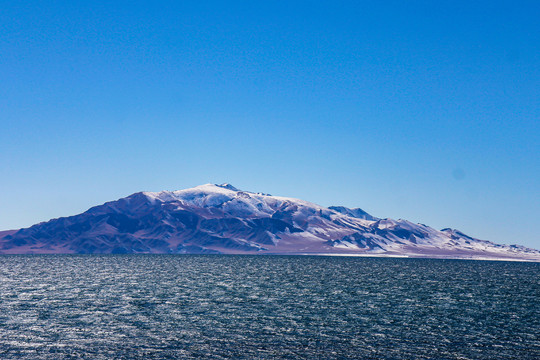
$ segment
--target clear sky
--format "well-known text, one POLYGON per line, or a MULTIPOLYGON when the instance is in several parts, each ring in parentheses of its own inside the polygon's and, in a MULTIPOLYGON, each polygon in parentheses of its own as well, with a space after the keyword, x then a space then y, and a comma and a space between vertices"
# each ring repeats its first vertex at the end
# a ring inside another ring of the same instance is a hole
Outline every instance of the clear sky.
POLYGON ((140 191, 176 190, 201 184, 229 182, 241 189, 302 198, 325 206, 334 205, 360 207, 378 217, 402 218, 439 228, 452 227, 478 238, 539 248, 540 190, 540 2, 534 1, 145 1, 0 1, 0 230, 25 227, 55 217, 74 215, 96 205, 140 191))

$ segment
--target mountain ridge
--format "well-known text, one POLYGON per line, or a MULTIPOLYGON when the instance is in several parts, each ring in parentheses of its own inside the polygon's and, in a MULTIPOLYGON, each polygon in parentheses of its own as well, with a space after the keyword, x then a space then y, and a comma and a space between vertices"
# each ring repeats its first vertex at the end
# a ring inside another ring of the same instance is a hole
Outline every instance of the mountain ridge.
POLYGON ((49 220, 23 229, 0 232, 0 253, 198 253, 221 254, 301 254, 334 255, 397 256, 444 258, 516 260, 540 261, 540 251, 517 245, 502 245, 471 237, 455 229, 446 228, 439 231, 425 225, 402 220, 376 218, 359 208, 350 209, 342 206, 324 207, 304 200, 239 190, 230 184, 206 184, 183 190, 154 192, 138 192, 123 198, 92 207, 81 214, 49 220))

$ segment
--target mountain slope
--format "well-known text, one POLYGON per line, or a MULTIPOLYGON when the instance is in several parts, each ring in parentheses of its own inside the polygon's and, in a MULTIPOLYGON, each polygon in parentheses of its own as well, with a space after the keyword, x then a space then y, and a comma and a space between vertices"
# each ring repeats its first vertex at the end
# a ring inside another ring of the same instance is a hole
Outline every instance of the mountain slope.
POLYGON ((472 238, 456 230, 446 229, 439 231, 427 226, 403 220, 379 219, 358 208, 333 207, 325 208, 303 200, 242 191, 228 184, 219 185, 208 184, 180 191, 142 192, 92 208, 79 215, 55 219, 13 232, 7 232, 0 236, 0 253, 181 253, 300 254, 385 255, 430 257, 516 259, 540 261, 540 251, 515 245, 501 245, 472 238))

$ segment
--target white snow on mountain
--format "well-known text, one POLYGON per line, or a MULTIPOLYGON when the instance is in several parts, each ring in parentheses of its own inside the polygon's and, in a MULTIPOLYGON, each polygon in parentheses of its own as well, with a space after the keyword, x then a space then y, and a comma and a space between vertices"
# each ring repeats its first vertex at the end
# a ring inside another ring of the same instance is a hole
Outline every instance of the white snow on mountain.
POLYGON ((177 191, 147 192, 143 193, 152 201, 175 202, 187 207, 218 208, 230 216, 246 218, 261 218, 287 214, 294 226, 302 230, 302 232, 273 235, 276 245, 294 243, 294 239, 316 243, 331 243, 332 248, 376 253, 385 252, 412 255, 433 252, 439 253, 450 252, 486 252, 498 254, 514 254, 521 251, 533 254, 534 250, 516 246, 501 245, 468 237, 458 231, 449 230, 439 231, 422 224, 416 224, 406 220, 380 219, 371 216, 360 209, 349 209, 342 207, 326 208, 316 204, 299 199, 242 191, 229 184, 205 184, 193 188, 177 191))

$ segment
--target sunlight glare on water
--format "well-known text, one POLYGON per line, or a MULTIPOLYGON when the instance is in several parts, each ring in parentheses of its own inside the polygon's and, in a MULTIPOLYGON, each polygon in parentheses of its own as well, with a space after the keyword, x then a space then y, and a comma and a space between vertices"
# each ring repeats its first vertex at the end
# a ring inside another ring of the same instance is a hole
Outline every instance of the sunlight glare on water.
POLYGON ((234 359, 344 359, 367 358, 390 359, 410 358, 465 359, 540 359, 540 264, 534 263, 403 259, 276 256, 161 255, 59 256, 0 256, 0 359, 168 359, 191 358, 234 359))

